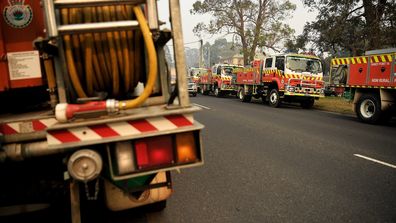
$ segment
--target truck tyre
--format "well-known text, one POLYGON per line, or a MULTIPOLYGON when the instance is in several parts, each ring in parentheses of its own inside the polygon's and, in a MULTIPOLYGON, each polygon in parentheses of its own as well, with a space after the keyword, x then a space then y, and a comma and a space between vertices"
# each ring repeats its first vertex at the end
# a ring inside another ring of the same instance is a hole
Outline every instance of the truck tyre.
POLYGON ((246 95, 244 89, 245 88, 240 88, 238 92, 238 99, 239 97, 240 101, 245 102, 250 102, 251 100, 251 95, 246 95))
POLYGON ((214 90, 214 95, 217 97, 221 97, 222 95, 221 89, 220 91, 219 88, 216 86, 214 90))
POLYGON ((358 118, 363 122, 373 124, 378 124, 381 120, 382 113, 380 104, 380 100, 378 96, 377 95, 369 94, 363 94, 359 99, 356 104, 355 106, 355 110, 358 118))
POLYGON ((280 106, 281 104, 279 93, 277 89, 272 89, 270 92, 269 96, 268 97, 268 102, 270 106, 276 108, 280 106))
POLYGON ((204 86, 200 88, 201 94, 203 95, 207 95, 206 87, 204 86))
POLYGON ((306 100, 305 100, 300 103, 302 108, 307 109, 309 109, 313 107, 314 103, 314 98, 310 98, 306 100))

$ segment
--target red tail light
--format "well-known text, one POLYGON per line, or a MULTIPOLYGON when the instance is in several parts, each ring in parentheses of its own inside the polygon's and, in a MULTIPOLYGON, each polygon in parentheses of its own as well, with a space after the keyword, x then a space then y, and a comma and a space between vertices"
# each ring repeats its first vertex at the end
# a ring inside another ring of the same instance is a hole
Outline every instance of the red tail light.
POLYGON ((158 170, 172 170, 181 167, 189 167, 202 164, 202 161, 198 131, 191 131, 189 132, 185 132, 159 136, 150 137, 115 143, 108 147, 108 150, 111 172, 114 179, 118 177, 125 179, 126 176, 135 175, 141 175, 158 170))
POLYGON ((156 137, 139 140, 135 141, 135 151, 137 163, 138 169, 147 168, 158 166, 174 163, 173 154, 173 145, 171 136, 159 136, 161 137, 156 137))

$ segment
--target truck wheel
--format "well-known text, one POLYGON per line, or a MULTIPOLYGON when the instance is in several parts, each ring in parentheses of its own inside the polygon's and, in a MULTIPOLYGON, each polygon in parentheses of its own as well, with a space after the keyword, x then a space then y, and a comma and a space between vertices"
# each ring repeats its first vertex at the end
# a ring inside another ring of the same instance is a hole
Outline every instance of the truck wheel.
POLYGON ((246 95, 244 89, 245 88, 241 88, 238 93, 238 98, 239 96, 240 101, 245 102, 249 102, 251 101, 251 97, 250 95, 246 95))
POLYGON ((380 105, 380 100, 378 96, 371 94, 363 94, 359 99, 356 105, 355 110, 358 118, 363 122, 372 124, 376 124, 380 122, 381 120, 381 113, 382 113, 380 105))
POLYGON ((270 106, 276 108, 280 106, 281 105, 279 93, 277 89, 272 89, 270 92, 269 97, 268 95, 269 99, 268 102, 270 106))
POLYGON ((314 103, 314 98, 310 98, 301 102, 301 107, 305 109, 309 109, 313 107, 314 103))
POLYGON ((203 87, 201 88, 200 89, 202 95, 207 95, 206 87, 203 87))
POLYGON ((218 87, 215 87, 214 94, 216 97, 221 97, 222 95, 221 89, 220 91, 218 87))
POLYGON ((197 93, 193 93, 192 96, 195 97, 197 96, 197 93))

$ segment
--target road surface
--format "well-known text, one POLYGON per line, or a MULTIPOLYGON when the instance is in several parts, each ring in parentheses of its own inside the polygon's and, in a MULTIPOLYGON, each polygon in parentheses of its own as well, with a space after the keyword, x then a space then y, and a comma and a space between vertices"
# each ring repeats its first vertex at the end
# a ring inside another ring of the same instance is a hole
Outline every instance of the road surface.
POLYGON ((202 133, 205 163, 202 167, 183 170, 180 174, 173 172, 174 194, 168 201, 168 206, 163 212, 145 213, 138 210, 113 217, 103 216, 101 211, 97 211, 99 217, 95 222, 156 222, 172 223, 263 222, 396 222, 396 122, 383 126, 369 125, 358 122, 355 117, 342 115, 315 110, 305 110, 295 106, 289 106, 277 109, 258 103, 243 103, 234 98, 218 98, 200 95, 191 101, 204 109, 194 117, 206 126, 202 133))
POLYGON ((175 195, 169 200, 167 209, 163 213, 148 214, 147 222, 334 222, 396 222, 396 165, 396 122, 386 126, 369 125, 358 122, 355 117, 347 116, 315 110, 307 110, 291 106, 275 109, 260 103, 244 103, 232 98, 218 98, 200 95, 191 101, 205 108, 194 117, 206 126, 203 132, 205 163, 203 167, 184 171, 180 174, 174 174, 175 195))

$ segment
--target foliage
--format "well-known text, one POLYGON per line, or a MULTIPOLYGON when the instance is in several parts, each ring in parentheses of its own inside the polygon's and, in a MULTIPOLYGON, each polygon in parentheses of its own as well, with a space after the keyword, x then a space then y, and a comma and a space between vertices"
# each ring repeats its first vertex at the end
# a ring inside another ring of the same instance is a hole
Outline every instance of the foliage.
POLYGON ((216 63, 220 63, 221 60, 227 58, 234 56, 234 55, 239 53, 239 48, 235 46, 232 42, 228 42, 226 38, 223 38, 215 40, 214 44, 211 45, 210 43, 205 43, 203 47, 203 55, 205 63, 206 66, 209 67, 216 63))
POLYGON ((356 55, 361 55, 365 50, 378 49, 396 46, 396 5, 395 0, 335 0, 331 1, 327 0, 302 0, 304 4, 314 10, 318 11, 317 20, 305 25, 303 34, 299 36, 294 40, 289 40, 287 44, 289 49, 294 50, 306 50, 305 46, 308 42, 312 42, 315 48, 321 52, 329 52, 333 55, 339 56, 356 55))
POLYGON ((243 56, 244 54, 244 63, 246 64, 253 59, 257 48, 272 49, 279 52, 279 44, 286 38, 290 37, 295 31, 283 22, 297 7, 288 0, 274 1, 276 0, 198 0, 193 5, 193 9, 189 12, 195 14, 209 14, 212 19, 208 24, 200 23, 195 26, 194 31, 199 37, 203 32, 211 34, 217 34, 221 33, 232 34, 241 45, 243 56))
POLYGON ((186 66, 189 67, 199 67, 199 50, 194 48, 186 48, 185 50, 186 62, 186 66))

